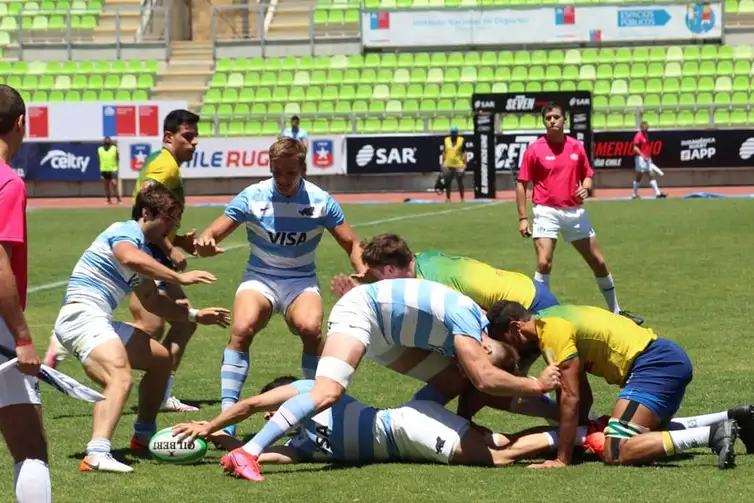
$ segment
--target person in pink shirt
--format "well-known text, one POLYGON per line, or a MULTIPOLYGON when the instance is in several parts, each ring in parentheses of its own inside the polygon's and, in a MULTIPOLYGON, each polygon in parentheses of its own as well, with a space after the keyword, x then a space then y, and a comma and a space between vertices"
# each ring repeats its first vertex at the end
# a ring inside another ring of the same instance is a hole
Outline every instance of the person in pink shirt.
POLYGON ((538 265, 533 279, 549 288, 553 256, 558 237, 562 236, 565 241, 572 244, 581 255, 594 273, 596 281, 611 311, 626 316, 641 326, 644 320, 620 308, 615 291, 615 284, 598 246, 595 232, 590 223, 587 212, 581 205, 591 195, 593 171, 582 143, 564 132, 564 108, 559 103, 551 102, 543 106, 542 115, 547 135, 538 139, 525 150, 521 167, 517 177, 516 198, 520 232, 523 237, 533 237, 538 265), (533 183, 533 233, 527 215, 526 193, 529 183, 533 183))
MULTIPOLYGON (((9 86, 0 85, 0 216, 0 315, 0 345, 16 351, 18 363, 0 373, 0 429, 15 463, 14 478, 16 500, 20 503, 51 503, 51 488, 46 441, 42 425, 40 396, 36 375, 40 369, 40 360, 33 346, 29 329, 23 312, 26 304, 27 268, 26 192, 24 182, 8 164, 19 150, 25 134, 25 103, 17 91, 9 86)), ((0 356, 0 367, 7 362, 7 358, 0 356)))
POLYGON ((642 121, 640 125, 640 130, 635 135, 632 143, 635 156, 635 166, 636 176, 633 185, 633 199, 639 199, 640 197, 638 193, 640 184, 644 174, 648 174, 650 181, 650 185, 653 189, 657 198, 664 198, 668 195, 661 192, 658 186, 654 173, 662 175, 664 174, 654 163, 651 157, 651 145, 649 141, 648 131, 649 127, 647 121, 642 121))

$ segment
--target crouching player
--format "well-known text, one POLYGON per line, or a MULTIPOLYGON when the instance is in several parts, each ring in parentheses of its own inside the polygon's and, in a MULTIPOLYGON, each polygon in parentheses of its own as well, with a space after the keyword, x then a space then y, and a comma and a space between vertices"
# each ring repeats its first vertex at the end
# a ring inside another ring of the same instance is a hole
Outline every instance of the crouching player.
MULTIPOLYGON (((234 450, 223 458, 224 465, 241 477, 250 480, 262 480, 257 457, 288 431, 314 415, 328 408, 344 395, 361 360, 366 357, 395 370, 386 359, 376 358, 396 347, 430 349, 447 357, 454 356, 474 387, 492 395, 536 395, 556 389, 559 385, 558 368, 549 365, 537 380, 515 376, 491 364, 482 345, 488 340, 485 331, 487 321, 480 309, 472 300, 438 283, 415 279, 396 279, 356 287, 335 304, 328 321, 328 335, 316 373, 315 385, 310 391, 296 396, 285 402, 260 432, 242 448, 234 450)), ((435 370, 439 373, 446 368, 449 358, 435 370)), ((434 378, 433 373, 424 371, 424 381, 434 378)))
MULTIPOLYGON (((295 436, 283 446, 268 447, 259 457, 260 464, 292 464, 300 462, 332 462, 364 464, 386 462, 411 462, 487 466, 503 466, 511 464, 517 459, 534 455, 539 452, 554 448, 557 431, 547 432, 540 427, 510 436, 492 432, 456 415, 444 408, 446 401, 438 396, 433 399, 412 399, 397 408, 377 409, 366 405, 348 395, 343 395, 332 406, 302 423, 295 436)), ((230 424, 235 424, 257 413, 265 412, 265 419, 269 420, 274 412, 286 401, 313 389, 315 381, 286 376, 275 380, 264 387, 259 395, 243 400, 210 421, 179 424, 173 427, 174 434, 180 439, 208 438, 218 445, 230 450, 241 447, 243 443, 220 430, 230 424)), ((500 342, 489 340, 485 347, 492 364, 509 368, 511 353, 500 342)), ((587 427, 579 427, 576 443, 582 445, 587 433, 587 427)))
POLYGON ((155 420, 161 404, 171 370, 171 359, 167 349, 141 330, 112 319, 113 312, 132 290, 149 311, 168 320, 185 321, 227 327, 229 323, 228 310, 222 308, 192 309, 159 293, 154 280, 180 285, 209 284, 215 281, 214 275, 203 271, 178 273, 159 263, 147 251, 147 240, 157 240, 169 234, 182 214, 181 206, 164 187, 155 186, 142 190, 137 196, 136 207, 137 220, 114 223, 98 236, 77 262, 69 281, 63 304, 54 327, 54 334, 65 349, 79 359, 89 377, 104 387, 105 400, 96 403, 93 412, 92 436, 80 467, 81 471, 133 472, 132 468, 115 460, 110 453, 112 436, 132 387, 131 367, 145 372, 139 387, 139 408, 130 447, 135 450, 143 450, 156 430, 155 420))
POLYGON ((738 436, 739 423, 733 417, 740 417, 747 430, 752 428, 751 407, 739 407, 731 411, 670 422, 680 406, 687 386, 692 381, 692 364, 683 349, 672 341, 659 338, 651 329, 641 328, 626 318, 596 307, 561 305, 542 311, 535 316, 518 303, 501 301, 486 313, 490 321, 490 332, 516 348, 527 348, 536 345, 558 365, 562 373, 562 386, 558 395, 560 411, 560 433, 556 459, 534 466, 545 468, 566 467, 571 461, 574 435, 580 418, 591 404, 592 396, 586 373, 604 378, 608 384, 618 385, 622 388, 605 430, 603 461, 607 464, 640 464, 679 453, 690 448, 708 446, 718 455, 718 467, 724 470, 734 466, 734 443, 738 436))

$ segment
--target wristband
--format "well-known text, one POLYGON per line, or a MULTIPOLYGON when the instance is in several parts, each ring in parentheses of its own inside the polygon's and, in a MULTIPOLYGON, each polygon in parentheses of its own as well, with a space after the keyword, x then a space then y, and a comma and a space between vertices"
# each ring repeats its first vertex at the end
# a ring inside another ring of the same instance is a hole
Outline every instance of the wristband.
POLYGON ((198 309, 193 308, 189 308, 188 313, 188 318, 189 322, 193 322, 192 323, 196 321, 196 317, 199 311, 198 309))
POLYGON ((540 390, 542 394, 547 394, 547 391, 544 386, 542 382, 538 379, 536 379, 536 381, 540 390))
POLYGON ((28 346, 32 345, 32 340, 30 339, 20 339, 15 341, 15 347, 19 347, 28 346))

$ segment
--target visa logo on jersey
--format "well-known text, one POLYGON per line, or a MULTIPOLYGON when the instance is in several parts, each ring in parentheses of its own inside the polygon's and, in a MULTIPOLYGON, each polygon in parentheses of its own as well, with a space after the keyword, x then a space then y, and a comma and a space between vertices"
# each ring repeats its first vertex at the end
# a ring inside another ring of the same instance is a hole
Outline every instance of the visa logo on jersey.
POLYGON ((306 232, 268 232, 269 238, 271 243, 283 246, 296 246, 305 243, 307 239, 307 235, 306 232))
POLYGON ((370 29, 375 30, 390 29, 390 13, 386 11, 379 12, 370 12, 370 29))
POLYGON ((575 16, 575 7, 556 7, 555 10, 555 25, 575 25, 576 21, 575 16))

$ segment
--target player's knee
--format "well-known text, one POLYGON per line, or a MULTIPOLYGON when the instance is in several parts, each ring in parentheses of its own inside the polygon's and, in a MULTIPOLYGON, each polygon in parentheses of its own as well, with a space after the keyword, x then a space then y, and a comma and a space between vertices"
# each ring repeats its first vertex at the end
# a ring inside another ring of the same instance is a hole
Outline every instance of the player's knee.
POLYGON ((119 367, 110 372, 109 381, 106 386, 109 389, 118 391, 127 397, 129 395, 133 386, 133 376, 130 367, 125 368, 123 367, 119 367))
POLYGON ((549 274, 552 268, 552 257, 537 257, 537 271, 544 274, 549 274))
POLYGON ((296 327, 296 331, 304 341, 319 341, 321 338, 321 325, 314 321, 310 322, 308 321, 300 324, 296 327))
POLYGON ((168 350, 162 346, 159 346, 153 349, 150 361, 149 370, 154 372, 169 373, 172 368, 172 359, 168 350))
POLYGON ((232 324, 231 329, 230 348, 236 351, 247 351, 254 337, 255 333, 253 326, 249 323, 238 322, 232 324))

